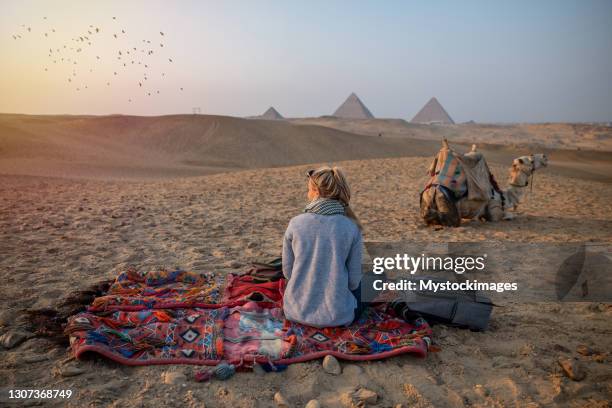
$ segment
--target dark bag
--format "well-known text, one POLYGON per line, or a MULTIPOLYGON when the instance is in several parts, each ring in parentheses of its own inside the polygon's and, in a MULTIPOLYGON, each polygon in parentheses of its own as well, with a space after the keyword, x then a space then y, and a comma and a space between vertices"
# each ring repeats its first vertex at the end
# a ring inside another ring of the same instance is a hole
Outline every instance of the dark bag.
POLYGON ((278 280, 283 277, 282 268, 282 262, 281 258, 277 258, 268 262, 253 262, 250 266, 248 270, 243 275, 251 275, 254 283, 273 282, 278 280))
MULTIPOLYGON (((474 331, 483 331, 487 328, 494 305, 489 298, 477 291, 453 291, 447 290, 435 292, 428 290, 406 291, 401 298, 392 303, 393 310, 406 321, 412 321, 418 317, 422 317, 431 323, 438 323, 463 328, 468 328, 474 331)), ((442 283, 447 281, 438 278, 420 277, 419 280, 430 280, 442 283)))

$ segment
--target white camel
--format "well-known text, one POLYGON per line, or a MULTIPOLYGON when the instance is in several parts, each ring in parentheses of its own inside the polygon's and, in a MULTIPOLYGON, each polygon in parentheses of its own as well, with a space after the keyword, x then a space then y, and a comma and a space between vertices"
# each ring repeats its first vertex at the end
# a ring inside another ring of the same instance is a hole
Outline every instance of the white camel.
MULTIPOLYGON (((512 166, 510 170, 509 187, 505 190, 503 190, 504 208, 509 209, 516 210, 524 195, 530 182, 529 179, 533 182, 533 175, 535 171, 547 166, 548 162, 548 157, 544 154, 534 154, 529 156, 522 156, 513 160, 512 166)), ((506 218, 510 214, 506 213, 506 218)))
POLYGON ((536 170, 547 166, 548 160, 545 154, 535 154, 514 159, 510 171, 509 186, 505 191, 499 188, 486 163, 482 154, 478 152, 474 144, 470 153, 461 154, 450 149, 445 139, 442 148, 430 167, 429 172, 431 178, 421 196, 421 216, 427 224, 439 224, 453 226, 459 226, 462 218, 467 219, 477 218, 490 221, 511 220, 529 185, 529 181, 536 170))

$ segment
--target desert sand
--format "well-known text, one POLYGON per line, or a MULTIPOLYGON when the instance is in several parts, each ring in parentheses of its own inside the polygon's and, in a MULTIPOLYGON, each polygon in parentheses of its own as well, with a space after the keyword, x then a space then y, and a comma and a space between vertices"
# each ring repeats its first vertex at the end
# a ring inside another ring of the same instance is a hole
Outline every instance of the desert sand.
MULTIPOLYGON (((529 242, 567 242, 588 241, 612 244, 612 160, 604 153, 580 157, 580 152, 552 151, 550 167, 537 174, 534 187, 514 221, 495 223, 467 222, 459 228, 427 228, 418 220, 418 192, 426 180, 425 171, 440 142, 395 138, 361 136, 320 126, 219 117, 126 118, 122 117, 2 117, 0 121, 0 266, 2 272, 0 335, 24 325, 24 310, 51 307, 67 293, 112 276, 130 264, 144 270, 161 266, 224 273, 238 271, 249 262, 279 256, 284 229, 291 217, 300 213, 306 201, 304 171, 321 163, 335 163, 345 170, 353 189, 354 209, 363 222, 365 240, 529 242), (173 133, 160 130, 171 122, 173 133)), ((239 373, 226 382, 195 383, 191 374, 199 368, 188 366, 125 367, 100 358, 77 361, 70 359, 67 350, 43 338, 32 338, 15 348, 0 351, 1 404, 6 404, 7 389, 24 388, 73 389, 76 395, 68 401, 55 400, 50 406, 122 406, 275 407, 274 394, 280 391, 292 406, 303 406, 311 399, 318 399, 324 407, 345 406, 343 394, 361 385, 378 393, 377 406, 464 407, 608 406, 612 396, 612 371, 607 353, 612 347, 611 305, 596 303, 507 303, 495 310, 489 331, 477 333, 435 325, 433 338, 441 350, 424 359, 402 356, 378 362, 342 363, 343 373, 336 377, 322 371, 320 361, 291 365, 285 372, 267 374, 239 373), (558 357, 577 358, 587 374, 581 382, 564 377, 557 363, 558 357), (186 374, 185 384, 164 384, 161 376, 170 370, 186 374), (579 356, 575 350, 581 343, 604 353, 599 358, 579 356)), ((504 186, 510 160, 529 148, 489 147, 493 172, 504 186)))
POLYGON ((529 145, 560 149, 612 151, 612 126, 603 124, 546 123, 536 124, 484 124, 472 122, 454 125, 431 125, 411 123, 401 119, 382 119, 350 120, 328 116, 317 118, 301 118, 291 119, 293 123, 325 126, 358 134, 377 136, 381 134, 386 137, 398 137, 428 140, 438 140, 443 136, 454 142, 477 143, 488 143, 510 145, 517 147, 529 145))

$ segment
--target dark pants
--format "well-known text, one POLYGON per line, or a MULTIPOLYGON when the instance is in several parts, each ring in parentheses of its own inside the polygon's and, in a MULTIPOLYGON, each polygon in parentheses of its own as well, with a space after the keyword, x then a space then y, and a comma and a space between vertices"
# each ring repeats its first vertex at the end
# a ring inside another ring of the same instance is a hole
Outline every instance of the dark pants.
POLYGON ((366 304, 366 303, 362 302, 361 298, 361 282, 360 282, 358 287, 350 292, 353 294, 357 301, 357 307, 355 308, 354 315, 354 319, 352 323, 350 324, 354 324, 358 320, 365 308, 366 304))

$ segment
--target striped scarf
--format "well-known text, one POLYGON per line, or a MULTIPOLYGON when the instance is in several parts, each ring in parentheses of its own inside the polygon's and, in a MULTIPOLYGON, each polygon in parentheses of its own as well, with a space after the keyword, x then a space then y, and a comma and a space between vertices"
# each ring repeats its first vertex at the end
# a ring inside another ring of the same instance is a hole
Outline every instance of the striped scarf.
POLYGON ((322 215, 345 215, 345 208, 340 201, 326 198, 320 198, 315 200, 314 200, 307 205, 304 210, 305 213, 312 213, 322 215))

